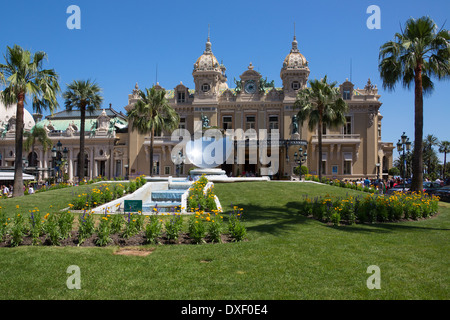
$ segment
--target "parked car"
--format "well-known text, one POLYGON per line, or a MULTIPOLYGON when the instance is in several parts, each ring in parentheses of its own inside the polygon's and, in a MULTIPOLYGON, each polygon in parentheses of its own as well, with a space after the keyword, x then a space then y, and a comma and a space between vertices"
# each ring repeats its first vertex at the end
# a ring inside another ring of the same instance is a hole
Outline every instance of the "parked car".
POLYGON ((424 192, 428 194, 429 195, 435 194, 435 193, 438 189, 442 188, 440 184, 441 183, 435 182, 425 182, 423 183, 424 187, 424 192))
POLYGON ((439 196, 440 200, 443 201, 450 202, 450 185, 439 188, 440 189, 435 190, 434 195, 439 196))
MULTIPOLYGON (((403 184, 399 184, 389 189, 386 192, 387 195, 393 194, 395 192, 403 192, 403 184)), ((405 192, 409 191, 409 189, 411 186, 411 184, 405 184, 405 192)))
MULTIPOLYGON (((435 182, 423 182, 423 191, 429 195, 435 194, 436 190, 440 189, 441 187, 439 183, 435 182)), ((392 188, 387 191, 386 194, 392 194, 395 192, 403 192, 403 184, 399 184, 392 188)), ((411 184, 406 183, 405 188, 405 192, 407 192, 410 190, 411 184)))

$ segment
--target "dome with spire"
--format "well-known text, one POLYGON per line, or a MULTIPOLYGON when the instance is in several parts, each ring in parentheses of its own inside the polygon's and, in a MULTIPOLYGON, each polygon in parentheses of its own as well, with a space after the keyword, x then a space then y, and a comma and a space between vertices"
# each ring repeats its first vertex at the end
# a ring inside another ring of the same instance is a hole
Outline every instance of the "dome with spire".
POLYGON ((308 63, 306 59, 300 52, 298 49, 298 43, 294 34, 294 39, 292 43, 292 48, 290 52, 286 57, 283 63, 283 69, 297 69, 307 67, 308 63))
POLYGON ((208 37, 205 50, 202 55, 198 58, 194 65, 194 71, 215 71, 222 72, 221 67, 213 53, 212 54, 210 38, 208 37))

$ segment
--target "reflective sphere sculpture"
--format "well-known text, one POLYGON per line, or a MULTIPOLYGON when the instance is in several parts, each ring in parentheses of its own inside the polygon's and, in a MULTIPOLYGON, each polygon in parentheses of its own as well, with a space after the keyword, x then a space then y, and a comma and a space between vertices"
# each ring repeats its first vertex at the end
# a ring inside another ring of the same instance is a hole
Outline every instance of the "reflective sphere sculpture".
POLYGON ((189 141, 186 145, 186 155, 190 162, 196 166, 200 168, 214 168, 219 166, 226 162, 227 159, 230 155, 234 147, 233 142, 229 137, 224 137, 217 139, 210 137, 202 137, 201 139, 197 139, 193 141, 189 141))

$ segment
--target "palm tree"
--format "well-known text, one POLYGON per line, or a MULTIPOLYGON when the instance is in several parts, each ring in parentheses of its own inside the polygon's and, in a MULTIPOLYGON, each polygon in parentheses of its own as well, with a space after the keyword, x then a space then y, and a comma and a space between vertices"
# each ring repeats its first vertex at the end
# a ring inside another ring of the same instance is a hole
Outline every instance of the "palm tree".
POLYGON ((336 82, 331 83, 327 83, 327 75, 322 80, 309 80, 310 87, 300 90, 297 95, 296 100, 294 104, 294 108, 299 108, 298 117, 298 121, 302 123, 308 119, 308 127, 310 131, 314 131, 317 126, 318 130, 318 141, 319 153, 318 164, 319 178, 321 181, 322 175, 322 129, 324 125, 331 127, 338 127, 344 125, 346 121, 345 115, 348 111, 348 104, 342 99, 340 90, 336 87, 336 82))
POLYGON ((436 163, 432 161, 437 159, 436 151, 432 148, 435 146, 439 145, 439 143, 438 138, 431 134, 428 134, 423 141, 423 160, 426 165, 427 170, 426 170, 428 174, 432 173, 435 169, 432 164, 436 163))
POLYGON ((65 100, 65 104, 66 110, 71 111, 74 109, 80 110, 80 147, 78 161, 78 177, 80 182, 85 176, 85 127, 86 111, 90 113, 100 108, 103 98, 101 95, 101 89, 98 84, 90 80, 74 80, 71 84, 67 85, 67 89, 62 96, 65 100))
POLYGON ((145 135, 150 134, 150 176, 153 176, 153 157, 154 135, 162 130, 166 130, 171 131, 177 129, 179 122, 179 116, 175 110, 170 106, 165 96, 167 92, 163 89, 156 89, 154 85, 151 89, 146 88, 145 92, 140 89, 138 94, 140 98, 136 103, 134 107, 129 111, 127 115, 132 123, 132 130, 136 130, 141 134, 145 135))
POLYGON ((57 109, 58 105, 56 96, 60 90, 58 82, 58 76, 53 69, 43 69, 43 62, 47 57, 46 52, 38 51, 33 54, 15 44, 12 48, 8 46, 6 55, 4 56, 6 64, 0 64, 0 80, 5 84, 5 88, 0 94, 0 98, 7 107, 16 104, 16 121, 15 144, 15 169, 13 197, 24 195, 23 184, 23 166, 22 162, 23 150, 24 122, 24 108, 27 97, 31 98, 33 110, 40 113, 44 110, 48 110, 52 113, 57 109))
POLYGON ((35 145, 38 141, 42 146, 44 150, 48 150, 52 146, 52 142, 50 138, 49 138, 45 129, 41 127, 34 126, 30 132, 26 132, 24 135, 26 139, 23 145, 23 149, 26 151, 31 151, 31 161, 30 166, 36 166, 35 161, 36 163, 35 150, 35 145))
POLYGON ((407 20, 404 30, 400 33, 395 33, 395 39, 384 44, 380 47, 379 58, 380 61, 379 66, 380 75, 385 89, 394 90, 396 83, 401 82, 405 88, 409 88, 414 82, 415 92, 415 134, 414 141, 415 145, 413 161, 413 176, 411 189, 418 192, 423 189, 423 149, 422 145, 423 129, 423 94, 432 92, 433 84, 430 77, 436 77, 439 79, 448 78, 450 75, 450 45, 449 41, 450 37, 449 31, 444 29, 437 30, 437 26, 431 18, 427 17, 422 17, 418 19, 411 18, 407 20))
POLYGON ((444 180, 446 177, 446 154, 450 152, 450 141, 441 141, 439 145, 439 151, 440 153, 444 153, 444 160, 442 176, 444 180))

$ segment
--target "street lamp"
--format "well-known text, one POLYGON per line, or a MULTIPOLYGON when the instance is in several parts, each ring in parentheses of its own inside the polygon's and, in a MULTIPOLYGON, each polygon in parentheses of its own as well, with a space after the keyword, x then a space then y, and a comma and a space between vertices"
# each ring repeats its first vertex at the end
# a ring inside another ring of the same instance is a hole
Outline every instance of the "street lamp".
POLYGON ((301 167, 304 162, 306 162, 307 158, 307 154, 306 149, 304 153, 302 147, 300 147, 297 154, 297 152, 294 153, 294 160, 300 167, 300 171, 299 173, 300 179, 301 181, 302 177, 301 167))
MULTIPOLYGON (((67 169, 68 163, 67 164, 68 154, 68 150, 65 146, 63 152, 64 168, 64 173, 65 174, 67 169)), ((64 176, 63 174, 63 179, 64 177, 64 176)))
POLYGON ((65 159, 66 161, 67 157, 68 150, 65 148, 63 152, 64 156, 62 154, 62 144, 59 140, 58 143, 51 150, 52 159, 55 172, 54 171, 55 175, 59 180, 60 172, 60 167, 62 163, 62 157, 64 157, 64 161, 65 159))
POLYGON ((377 173, 377 181, 379 178, 380 168, 381 164, 380 163, 376 163, 377 173))
POLYGON ((405 151, 410 151, 411 147, 411 143, 405 133, 404 131, 401 137, 401 141, 400 138, 397 143, 397 151, 399 152, 400 156, 403 156, 403 193, 405 190, 406 170, 406 158, 405 151))
POLYGON ((178 178, 179 176, 180 170, 182 165, 184 162, 186 158, 182 153, 182 151, 180 150, 177 155, 172 155, 171 158, 173 162, 176 166, 176 174, 178 178))

